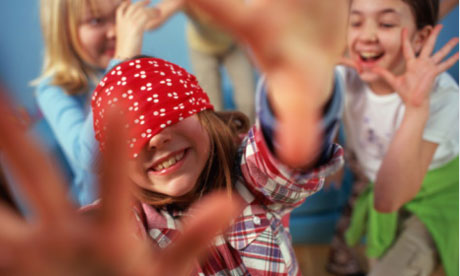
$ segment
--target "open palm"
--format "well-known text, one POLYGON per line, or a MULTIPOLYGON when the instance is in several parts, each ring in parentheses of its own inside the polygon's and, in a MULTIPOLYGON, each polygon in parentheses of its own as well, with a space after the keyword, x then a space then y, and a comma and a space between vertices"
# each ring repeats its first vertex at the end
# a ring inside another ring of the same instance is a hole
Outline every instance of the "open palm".
POLYGON ((418 56, 415 54, 408 37, 407 30, 403 30, 402 34, 403 46, 403 51, 406 62, 406 71, 401 75, 397 76, 385 69, 381 68, 374 69, 374 71, 383 77, 401 97, 407 108, 424 106, 428 105, 430 92, 437 76, 455 64, 458 59, 458 52, 446 60, 444 60, 451 50, 455 47, 458 42, 458 38, 453 38, 442 48, 437 52, 433 54, 433 52, 437 38, 441 30, 442 26, 438 24, 433 30, 418 56))
POLYGON ((270 102, 280 123, 277 129, 277 152, 280 158, 287 164, 294 167, 302 167, 312 161, 316 155, 320 144, 319 121, 322 109, 331 95, 333 79, 333 68, 341 56, 345 47, 346 23, 348 10, 347 1, 327 0, 289 0, 281 1, 259 0, 245 1, 225 0, 221 1, 207 0, 186 0, 198 6, 230 33, 234 35, 240 43, 249 47, 255 62, 265 75, 267 80, 270 102))

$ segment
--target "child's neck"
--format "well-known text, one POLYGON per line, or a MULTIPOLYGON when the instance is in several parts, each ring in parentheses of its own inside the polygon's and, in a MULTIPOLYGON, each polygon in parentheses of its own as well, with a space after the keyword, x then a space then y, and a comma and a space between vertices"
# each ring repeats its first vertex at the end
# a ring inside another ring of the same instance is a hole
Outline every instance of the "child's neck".
POLYGON ((386 81, 383 80, 379 80, 374 82, 368 83, 368 85, 374 94, 379 95, 385 95, 392 94, 396 92, 386 81))

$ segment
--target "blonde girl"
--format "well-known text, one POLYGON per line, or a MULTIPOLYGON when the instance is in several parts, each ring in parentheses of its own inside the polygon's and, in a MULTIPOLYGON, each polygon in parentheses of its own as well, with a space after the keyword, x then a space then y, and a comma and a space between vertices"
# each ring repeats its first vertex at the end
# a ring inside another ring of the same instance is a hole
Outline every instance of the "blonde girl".
POLYGON ((36 97, 39 107, 50 127, 72 171, 73 177, 71 187, 72 193, 79 204, 87 204, 93 201, 96 195, 96 188, 93 184, 93 175, 91 170, 95 143, 92 125, 92 116, 88 107, 88 99, 97 82, 107 69, 111 67, 110 63, 112 59, 122 59, 131 57, 140 53, 142 45, 142 36, 145 30, 150 30, 159 12, 153 7, 147 7, 149 1, 140 1, 133 4, 129 1, 111 0, 41 0, 41 22, 45 49, 42 75, 34 82, 37 84, 36 97))

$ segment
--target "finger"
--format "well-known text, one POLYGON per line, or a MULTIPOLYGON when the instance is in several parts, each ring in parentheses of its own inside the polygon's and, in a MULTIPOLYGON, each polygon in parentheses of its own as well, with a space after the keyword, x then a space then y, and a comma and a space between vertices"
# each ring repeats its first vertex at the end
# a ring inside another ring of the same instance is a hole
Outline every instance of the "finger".
POLYGON ((138 1, 132 4, 129 8, 127 12, 127 15, 133 15, 143 9, 148 5, 150 4, 150 0, 141 0, 143 1, 138 1))
POLYGON ((145 31, 153 30, 154 29, 164 22, 164 20, 162 16, 161 17, 161 12, 158 8, 154 7, 151 7, 147 8, 138 15, 139 17, 143 17, 142 21, 146 22, 143 25, 145 31))
POLYGON ((109 229, 115 229, 121 231, 126 231, 129 224, 129 218, 131 214, 131 202, 132 197, 131 190, 131 185, 128 179, 128 166, 127 162, 128 158, 126 142, 126 135, 125 130, 122 126, 124 121, 120 114, 117 114, 118 110, 112 109, 108 118, 109 123, 106 135, 107 139, 104 152, 103 151, 100 167, 101 171, 100 178, 100 190, 102 206, 101 207, 101 224, 109 229))
POLYGON ((1 223, 0 232, 0 244, 9 243, 15 243, 24 240, 30 233, 30 226, 27 225, 22 218, 21 218, 10 208, 4 204, 0 202, 0 219, 1 223))
POLYGON ((150 14, 151 10, 157 11, 157 14, 159 11, 154 7, 147 7, 147 6, 150 2, 150 0, 146 0, 148 1, 140 1, 133 5, 133 8, 131 12, 131 16, 134 18, 137 18, 141 16, 145 16, 146 17, 150 14), (136 6, 134 5, 139 4, 136 6))
POLYGON ((388 70, 380 67, 376 67, 372 69, 372 71, 380 76, 389 83, 391 87, 396 90, 397 82, 397 77, 392 73, 388 70))
POLYGON ((131 5, 131 9, 137 9, 141 7, 144 7, 150 4, 151 0, 141 0, 136 2, 131 5))
POLYGON ((432 57, 435 63, 437 64, 441 62, 455 47, 458 44, 459 40, 458 38, 452 38, 451 40, 438 51, 432 57))
POLYGON ((152 30, 157 28, 161 25, 167 20, 174 14, 179 11, 184 9, 185 5, 185 0, 177 0, 173 1, 163 1, 159 3, 156 4, 154 8, 156 9, 157 14, 153 14, 153 11, 150 17, 150 19, 146 26, 146 30, 152 30))
POLYGON ((438 36, 444 25, 438 24, 433 30, 431 33, 422 49, 420 56, 423 57, 430 57, 434 49, 436 42, 438 36))
POLYGON ((43 220, 44 223, 55 223, 64 221, 71 218, 70 213, 73 208, 68 198, 68 192, 63 185, 64 181, 58 169, 59 167, 51 158, 43 153, 35 142, 31 140, 30 136, 16 124, 6 119, 11 112, 3 103, 0 106, 0 112, 4 115, 0 117, 0 147, 4 153, 8 168, 12 171, 13 176, 17 181, 20 190, 28 200, 28 205, 34 214, 43 220))
POLYGON ((181 275, 183 274, 175 271, 184 271, 184 267, 189 267, 206 252, 208 246, 216 236, 224 232, 229 226, 232 220, 236 218, 241 212, 244 206, 243 201, 237 196, 229 197, 227 193, 221 192, 216 192, 202 199, 190 208, 191 214, 185 221, 183 235, 176 240, 170 247, 158 254, 158 265, 155 269, 157 273, 154 275, 163 275, 167 272, 171 275, 181 275), (176 265, 181 263, 181 266, 176 265))
POLYGON ((454 65, 456 64, 456 63, 459 59, 459 54, 458 52, 445 61, 441 63, 437 66, 438 70, 438 74, 446 71, 454 65))
POLYGON ((125 0, 121 2, 116 11, 116 17, 119 18, 125 14, 126 12, 126 11, 131 4, 131 1, 129 0, 125 0))
POLYGON ((350 58, 346 57, 342 57, 339 62, 338 65, 341 65, 353 68, 354 69, 358 72, 362 72, 362 69, 359 63, 356 61, 350 58))
POLYGON ((406 60, 407 61, 411 60, 415 58, 415 54, 411 43, 408 36, 408 32, 407 28, 403 28, 402 32, 403 50, 403 54, 406 60))
POLYGON ((186 3, 192 12, 195 7, 204 12, 210 17, 212 18, 215 23, 219 25, 223 28, 237 36, 241 37, 245 30, 246 23, 248 19, 249 15, 248 8, 242 1, 236 0, 225 0, 221 1, 209 0, 186 0, 186 3))
POLYGON ((144 28, 146 31, 150 31, 155 29, 157 28, 165 22, 165 18, 162 15, 160 10, 156 8, 154 8, 148 12, 148 20, 144 27, 144 28))

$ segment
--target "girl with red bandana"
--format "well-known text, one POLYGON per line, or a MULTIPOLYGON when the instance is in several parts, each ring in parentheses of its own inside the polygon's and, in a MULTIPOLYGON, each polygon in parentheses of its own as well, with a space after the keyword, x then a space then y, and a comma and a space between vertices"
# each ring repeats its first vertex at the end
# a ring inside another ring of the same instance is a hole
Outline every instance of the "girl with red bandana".
MULTIPOLYGON (((209 247, 207 257, 189 266, 179 258, 176 266, 186 269, 184 275, 299 275, 300 271, 293 250, 288 229, 280 222, 282 218, 323 186, 325 176, 337 170, 343 164, 342 149, 332 142, 342 105, 340 85, 334 78, 334 68, 343 53, 345 42, 345 27, 348 3, 344 1, 251 1, 247 4, 192 0, 251 48, 257 63, 266 76, 259 86, 257 100, 258 118, 255 125, 248 130, 244 116, 214 112, 207 96, 193 76, 175 64, 157 58, 143 57, 131 59, 117 65, 102 78, 92 97, 92 106, 95 134, 107 162, 101 169, 104 196, 99 204, 102 213, 91 213, 89 222, 101 220, 101 225, 93 236, 88 233, 86 221, 61 220, 70 208, 53 190, 31 199, 39 207, 48 203, 62 208, 37 208, 44 222, 36 229, 41 233, 48 227, 58 240, 68 240, 79 252, 71 254, 48 239, 38 240, 21 233, 13 245, 32 240, 39 247, 47 249, 43 255, 34 254, 37 271, 64 271, 87 266, 88 271, 110 272, 123 275, 152 275, 144 271, 146 258, 138 242, 127 243, 127 229, 137 234, 134 240, 143 240, 146 247, 161 249, 166 255, 180 237, 182 226, 187 220, 194 221, 196 210, 192 204, 213 191, 225 190, 237 202, 242 203, 238 215, 224 233, 216 236, 209 247), (118 126, 127 130, 127 137, 117 146, 113 146, 113 139, 120 135, 109 127, 114 112, 123 114, 118 126), (134 195, 134 216, 127 216, 130 210, 126 194, 132 190, 134 195), (129 153, 129 163, 125 167, 119 154, 126 146, 129 153), (127 171, 132 185, 121 185, 124 179, 116 176, 127 171), (60 261, 52 262, 51 255, 58 256, 60 261), (134 219, 138 232, 131 224, 134 219)), ((202 229, 194 233, 198 240, 217 228, 213 220, 205 221, 202 216, 198 222, 202 229)), ((228 204, 228 209, 223 205, 211 205, 220 208, 224 218, 229 218, 236 205, 228 204)), ((45 179, 53 179, 28 163, 26 168, 45 179)), ((9 153, 14 162, 14 152, 22 149, 14 148, 9 153)), ((30 184, 31 191, 39 187, 30 184)), ((226 221, 219 220, 220 227, 226 221)), ((13 265, 19 271, 24 268, 13 265)), ((16 221, 9 219, 11 226, 16 221)))
MULTIPOLYGON (((325 12, 332 1, 318 3, 299 1, 293 6, 285 3, 271 4, 277 7, 263 7, 268 12, 281 12, 294 18, 281 18, 284 29, 278 30, 279 44, 268 45, 269 37, 253 37, 254 32, 250 28, 254 15, 261 7, 242 4, 226 8, 237 9, 234 14, 240 14, 239 23, 247 21, 242 35, 252 48, 259 63, 265 71, 267 81, 262 81, 257 92, 258 119, 255 125, 247 131, 245 120, 235 113, 225 114, 214 112, 207 95, 200 87, 195 77, 176 65, 158 58, 142 57, 131 59, 116 66, 104 76, 93 94, 92 105, 96 137, 103 152, 108 138, 108 116, 115 107, 128 121, 123 123, 128 130, 127 144, 130 153, 129 176, 134 185, 137 202, 135 209, 142 235, 151 240, 156 247, 167 249, 180 234, 181 224, 191 203, 214 190, 226 190, 243 203, 243 210, 224 235, 219 235, 211 246, 208 257, 193 267, 192 275, 296 275, 300 273, 287 228, 281 223, 281 218, 322 187, 324 178, 343 164, 341 147, 332 143, 340 113, 341 97, 340 87, 334 80, 333 68, 342 53, 344 25, 335 25, 338 37, 328 42, 318 30, 333 23, 321 17, 310 18, 293 10, 325 12), (289 32, 302 19, 302 28, 310 39, 289 32), (298 48, 282 42, 289 39, 296 39, 298 48), (326 137, 319 143, 320 132, 326 137), (338 42, 332 46, 327 43, 338 42)), ((346 21, 346 13, 337 12, 336 23, 346 21)), ((219 16, 220 8, 204 5, 204 8, 215 8, 213 16, 219 16)), ((347 3, 342 2, 346 11, 347 3)))

